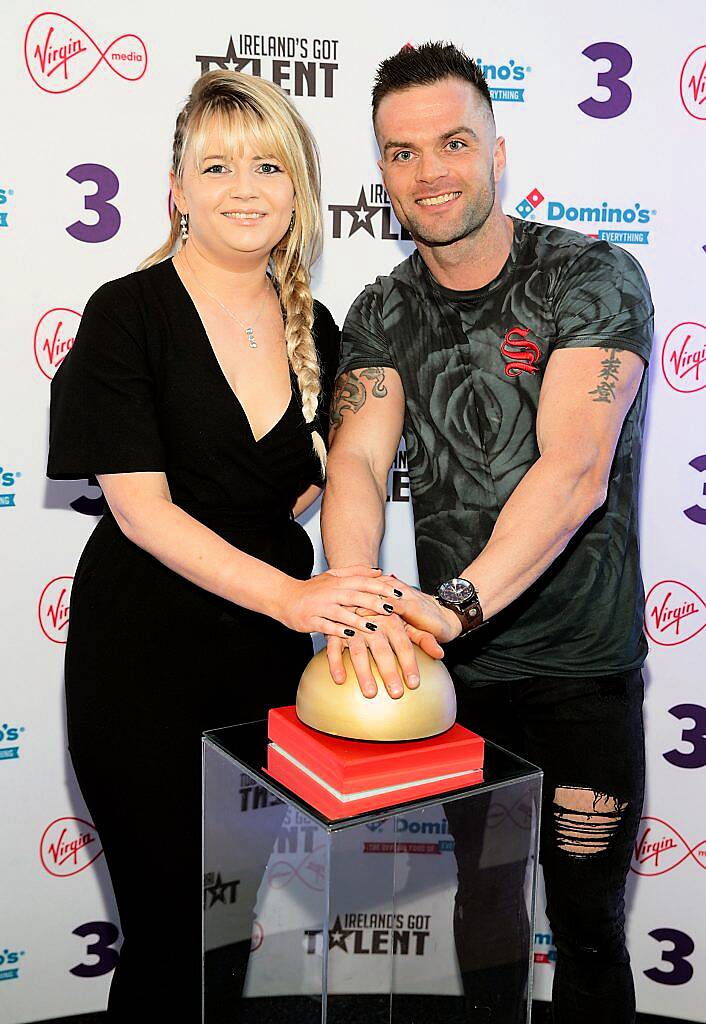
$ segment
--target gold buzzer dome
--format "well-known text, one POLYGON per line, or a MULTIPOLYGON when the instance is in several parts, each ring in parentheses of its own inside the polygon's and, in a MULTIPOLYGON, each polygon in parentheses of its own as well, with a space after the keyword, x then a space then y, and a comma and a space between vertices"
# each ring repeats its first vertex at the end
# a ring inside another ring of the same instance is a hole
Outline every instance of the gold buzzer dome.
MULTIPOLYGON (((296 702, 297 715, 303 723, 319 731, 346 738, 382 741, 401 741, 431 737, 447 731, 454 724, 456 716, 456 696, 452 679, 442 661, 434 659, 415 645, 415 654, 419 668, 420 685, 410 690, 405 683, 403 695, 398 698, 390 698, 372 657, 369 663, 379 691, 374 698, 365 697, 361 690, 347 648, 342 655, 347 675, 344 683, 335 683, 330 674, 326 652, 322 650, 311 659, 304 671, 299 684, 296 702)), ((398 662, 400 678, 404 678, 398 662)))

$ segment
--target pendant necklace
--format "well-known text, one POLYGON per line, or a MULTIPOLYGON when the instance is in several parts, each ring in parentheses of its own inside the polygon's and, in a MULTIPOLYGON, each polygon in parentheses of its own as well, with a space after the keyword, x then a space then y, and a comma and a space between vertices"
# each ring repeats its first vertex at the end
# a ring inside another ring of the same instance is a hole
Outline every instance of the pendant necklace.
MULTIPOLYGON (((262 304, 254 320, 250 326, 246 325, 235 312, 231 310, 212 293, 205 286, 199 279, 184 252, 184 259, 192 275, 199 286, 225 313, 239 324, 245 333, 251 350, 258 347, 255 338, 254 328, 259 320, 264 308, 270 288, 266 288, 262 304)), ((265 279, 269 283, 269 277, 265 279)))

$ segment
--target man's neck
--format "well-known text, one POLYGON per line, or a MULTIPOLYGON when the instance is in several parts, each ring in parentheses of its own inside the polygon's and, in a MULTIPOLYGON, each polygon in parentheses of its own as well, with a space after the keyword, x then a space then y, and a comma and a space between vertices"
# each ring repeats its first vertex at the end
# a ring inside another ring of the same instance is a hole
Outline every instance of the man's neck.
POLYGON ((481 288, 495 279, 505 264, 511 251, 514 228, 512 220, 499 209, 494 210, 478 231, 449 246, 429 246, 417 241, 417 247, 421 256, 435 280, 444 287, 459 291, 469 291, 481 288))

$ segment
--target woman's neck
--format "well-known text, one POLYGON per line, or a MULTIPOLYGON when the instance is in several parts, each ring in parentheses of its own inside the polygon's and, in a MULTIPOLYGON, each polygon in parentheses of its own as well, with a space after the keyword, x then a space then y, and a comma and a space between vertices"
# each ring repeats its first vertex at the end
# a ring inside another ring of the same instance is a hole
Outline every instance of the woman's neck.
POLYGON ((222 262, 211 254, 204 252, 198 244, 189 239, 184 246, 175 256, 175 260, 186 273, 207 289, 225 300, 229 297, 237 296, 241 300, 248 300, 262 295, 266 285, 266 274, 269 258, 259 253, 237 253, 230 262, 222 262))

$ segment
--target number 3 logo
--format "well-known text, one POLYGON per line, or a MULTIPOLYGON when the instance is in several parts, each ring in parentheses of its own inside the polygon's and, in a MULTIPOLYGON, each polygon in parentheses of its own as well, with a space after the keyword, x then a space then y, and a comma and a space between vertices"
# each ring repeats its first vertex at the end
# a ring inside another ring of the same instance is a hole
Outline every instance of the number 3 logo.
POLYGON ((99 164, 86 163, 75 166, 67 172, 67 176, 78 183, 93 182, 96 186, 96 191, 84 197, 84 208, 99 215, 96 223, 87 224, 79 219, 65 229, 76 240, 89 243, 95 243, 107 241, 116 235, 120 227, 121 217, 117 208, 108 201, 115 197, 119 189, 119 180, 111 169, 99 164))
POLYGON ((630 86, 623 80, 632 68, 632 57, 629 51, 620 44, 612 42, 597 42, 589 46, 581 52, 593 62, 606 58, 610 64, 609 70, 597 73, 597 85, 608 89, 610 94, 607 99, 600 100, 591 96, 577 105, 587 115, 595 118, 608 119, 619 116, 627 110, 632 100, 632 92, 630 86))
POLYGON ((95 962, 90 964, 80 963, 70 969, 70 973, 78 977, 87 978, 99 977, 112 971, 116 966, 119 960, 119 952, 112 947, 119 937, 119 929, 111 922, 98 921, 84 924, 77 927, 72 933, 81 937, 95 936, 97 941, 90 943, 86 946, 86 953, 97 958, 95 962))
POLYGON ((674 947, 670 950, 662 950, 661 960, 672 965, 672 969, 668 971, 656 967, 643 971, 650 980, 667 985, 679 985, 687 983, 693 977, 694 969, 692 965, 686 958, 694 952, 695 945, 690 936, 678 930, 669 928, 658 928, 648 934, 658 942, 671 942, 674 947))
POLYGON ((692 719, 694 723, 693 727, 682 729, 681 740, 690 744, 693 750, 685 752, 674 749, 664 753, 663 757, 670 763, 680 768, 693 769, 701 768, 706 766, 706 708, 698 705, 686 704, 680 704, 669 709, 669 713, 679 720, 692 719))

